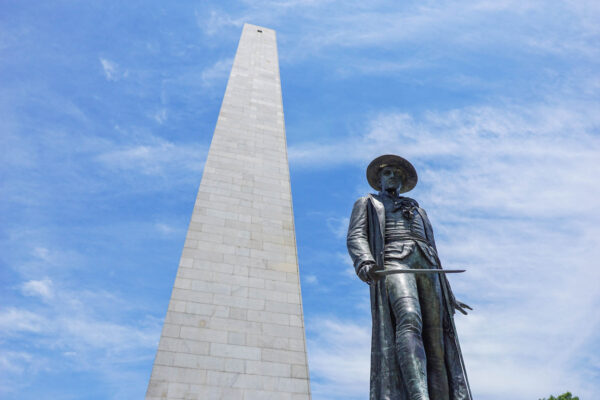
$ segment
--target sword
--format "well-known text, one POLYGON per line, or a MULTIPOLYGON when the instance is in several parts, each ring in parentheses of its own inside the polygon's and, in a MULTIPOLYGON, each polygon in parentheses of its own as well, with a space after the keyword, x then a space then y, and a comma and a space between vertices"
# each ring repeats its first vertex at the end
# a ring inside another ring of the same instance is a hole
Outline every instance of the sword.
POLYGON ((371 271, 380 276, 385 276, 395 274, 411 273, 422 274, 436 274, 457 273, 461 273, 467 271, 464 269, 390 269, 386 270, 371 271))

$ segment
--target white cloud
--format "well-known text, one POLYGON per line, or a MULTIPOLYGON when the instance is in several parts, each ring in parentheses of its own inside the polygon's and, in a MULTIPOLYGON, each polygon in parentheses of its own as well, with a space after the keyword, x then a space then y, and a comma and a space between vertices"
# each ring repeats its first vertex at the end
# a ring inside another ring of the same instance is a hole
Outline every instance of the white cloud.
POLYGON ((100 349, 108 351, 112 354, 135 351, 136 352, 142 348, 147 349, 153 349, 156 345, 159 336, 158 323, 150 328, 141 326, 121 324, 96 319, 81 315, 74 316, 64 316, 58 320, 58 330, 55 334, 62 338, 54 342, 65 348, 74 350, 81 358, 90 354, 90 350, 100 349))
MULTIPOLYGON (((48 277, 58 273, 63 273, 71 269, 71 273, 79 268, 86 262, 80 253, 73 251, 62 251, 55 248, 50 249, 44 246, 39 245, 29 249, 27 245, 23 250, 29 254, 18 262, 14 261, 14 268, 27 280, 20 285, 20 292, 28 296, 38 296, 45 300, 52 298, 55 294, 54 285, 54 281, 48 277), (41 276, 45 277, 42 280, 37 278, 41 276)), ((35 236, 34 230, 29 229, 11 231, 11 243, 17 243, 26 238, 30 240, 35 236)))
POLYGON ((53 297, 52 280, 46 278, 42 280, 31 280, 24 283, 21 287, 23 294, 30 296, 37 296, 43 299, 49 299, 53 297))
POLYGON ((105 77, 107 81, 117 81, 121 79, 129 77, 129 70, 121 68, 117 63, 108 59, 99 56, 99 60, 103 70, 105 77))
POLYGON ((365 320, 363 325, 351 320, 339 320, 328 318, 316 318, 307 322, 307 341, 311 376, 316 378, 311 381, 311 390, 315 398, 330 399, 359 399, 368 397, 369 381, 371 329, 370 320, 365 320))
POLYGON ((201 76, 202 82, 204 86, 212 86, 217 82, 225 79, 230 73, 233 61, 233 58, 227 58, 218 61, 211 66, 206 68, 202 71, 201 76))
POLYGON ((349 222, 349 218, 347 217, 338 218, 334 217, 329 217, 326 221, 328 227, 333 234, 338 238, 345 238, 347 233, 349 222))
MULTIPOLYGON (((160 333, 161 322, 148 316, 122 322, 123 316, 132 309, 131 305, 119 297, 109 292, 63 289, 47 299, 43 306, 34 309, 17 308, 13 307, 0 311, 0 329, 6 339, 11 339, 13 343, 26 342, 37 351, 35 358, 28 353, 7 353, 3 350, 4 357, 0 357, 0 372, 5 377, 10 376, 13 380, 20 381, 25 378, 20 374, 35 374, 39 365, 51 361, 53 371, 59 371, 64 369, 93 370, 104 374, 109 365, 136 362, 154 352, 160 333)), ((27 282, 24 287, 36 286, 27 282)))
POLYGON ((155 228, 160 232, 165 235, 169 235, 179 230, 171 225, 164 223, 155 223, 155 228))
POLYGON ((168 115, 167 110, 164 108, 163 108, 159 110, 152 116, 157 123, 162 125, 167 119, 168 115))
POLYGON ((51 260, 50 253, 48 249, 43 247, 35 247, 33 251, 33 255, 45 261, 49 261, 51 260))
POLYGON ((211 10, 205 13, 197 10, 195 12, 197 25, 204 33, 210 36, 214 35, 218 32, 222 32, 224 28, 233 27, 241 27, 247 20, 245 16, 234 18, 228 13, 216 10, 211 10))
POLYGON ((43 317, 33 312, 27 310, 10 307, 0 311, 0 330, 6 333, 33 332, 41 332, 47 325, 47 320, 43 317))
POLYGON ((178 144, 156 137, 152 137, 145 143, 141 144, 117 146, 98 155, 96 159, 109 168, 120 170, 132 170, 148 175, 159 175, 175 171, 193 171, 197 172, 201 170, 204 164, 204 155, 206 151, 200 146, 196 144, 178 144))
POLYGON ((122 77, 117 64, 107 59, 100 57, 99 60, 103 69, 105 76, 108 81, 115 81, 122 77))
POLYGON ((196 13, 198 24, 206 34, 213 35, 232 27, 239 28, 245 22, 259 22, 265 26, 279 28, 281 37, 286 36, 286 47, 281 51, 282 62, 334 53, 336 49, 360 48, 381 49, 409 45, 410 62, 391 62, 387 59, 348 59, 349 55, 337 53, 344 66, 336 69, 344 77, 352 72, 364 74, 393 74, 399 71, 437 63, 460 52, 487 51, 494 49, 504 53, 508 48, 513 56, 527 58, 534 54, 586 57, 590 61, 598 58, 597 40, 600 33, 596 23, 600 15, 597 5, 587 1, 556 1, 549 8, 547 3, 539 0, 526 2, 503 0, 399 2, 395 4, 377 2, 319 1, 294 0, 285 2, 271 0, 254 2, 250 1, 230 12, 213 10, 196 13), (412 47, 416 42, 420 51, 415 51, 412 47), (293 19, 295 23, 289 23, 288 19, 293 19), (324 22, 322 15, 328 16, 324 22))
POLYGON ((11 351, 5 351, 0 354, 0 371, 4 371, 10 373, 21 373, 25 370, 24 365, 32 362, 33 356, 30 354, 25 352, 11 351))
POLYGON ((370 120, 366 134, 331 143, 306 143, 289 147, 289 159, 296 167, 315 168, 333 164, 366 163, 381 153, 397 153, 409 158, 418 166, 422 182, 436 186, 436 191, 431 193, 433 202, 443 198, 445 203, 453 200, 483 209, 502 209, 509 213, 546 214, 550 211, 561 216, 575 212, 586 212, 593 208, 600 189, 596 179, 597 172, 596 161, 600 155, 600 139, 593 133, 600 121, 600 117, 593 114, 596 103, 579 102, 572 104, 564 103, 498 107, 472 107, 444 112, 430 112, 415 116, 404 113, 383 113, 370 120), (556 206, 560 203, 577 205, 576 210, 556 206), (459 198, 457 191, 465 191, 459 198), (435 168, 429 167, 429 163, 435 163, 435 168))
POLYGON ((340 265, 345 266, 341 273, 345 277, 353 280, 357 279, 357 277, 355 269, 351 259, 347 252, 338 252, 334 254, 336 262, 340 265))
POLYGON ((262 8, 279 9, 284 10, 298 7, 316 7, 325 5, 335 3, 335 0, 275 0, 277 1, 269 0, 261 0, 257 1, 247 0, 243 0, 244 3, 251 5, 257 8, 262 8))

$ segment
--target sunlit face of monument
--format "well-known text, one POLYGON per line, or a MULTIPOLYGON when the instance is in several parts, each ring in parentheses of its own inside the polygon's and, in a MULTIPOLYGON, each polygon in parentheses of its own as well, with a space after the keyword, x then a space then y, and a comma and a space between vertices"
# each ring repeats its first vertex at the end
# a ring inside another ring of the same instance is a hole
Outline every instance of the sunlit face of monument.
POLYGON ((381 184, 382 192, 388 191, 392 191, 397 193, 402 187, 403 181, 404 176, 401 169, 397 167, 391 166, 386 166, 380 170, 379 175, 381 184))
POLYGON ((311 400, 310 393, 293 216, 276 37, 274 30, 245 23, 223 99, 192 214, 145 400, 220 399, 278 399, 311 400))

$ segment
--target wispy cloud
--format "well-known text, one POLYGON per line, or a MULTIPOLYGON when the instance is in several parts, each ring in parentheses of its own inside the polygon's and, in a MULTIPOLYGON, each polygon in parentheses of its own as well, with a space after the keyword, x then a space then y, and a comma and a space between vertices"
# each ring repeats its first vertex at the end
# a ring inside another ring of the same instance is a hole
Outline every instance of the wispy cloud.
POLYGON ((0 329, 4 336, 2 356, 0 360, 0 368, 3 384, 0 393, 10 393, 32 381, 42 365, 52 365, 52 370, 56 372, 65 370, 92 371, 101 374, 106 374, 108 364, 114 369, 116 365, 126 366, 148 356, 155 348, 160 332, 160 321, 147 317, 146 319, 121 322, 122 315, 113 311, 105 313, 106 305, 112 304, 118 308, 122 307, 122 301, 119 297, 107 292, 89 292, 84 289, 74 290, 63 285, 54 295, 48 296, 46 290, 49 284, 32 281, 22 283, 23 291, 33 290, 44 297, 45 303, 28 309, 13 307, 0 311, 0 329), (27 343, 22 352, 8 351, 7 344, 27 343), (8 385, 9 380, 18 384, 8 385))
POLYGON ((118 65, 118 64, 105 58, 101 57, 100 56, 99 60, 103 69, 105 77, 108 81, 116 81, 122 78, 127 77, 129 73, 127 70, 123 71, 118 65))
POLYGON ((438 186, 440 197, 448 198, 449 191, 468 190, 468 202, 485 208, 509 207, 512 212, 523 211, 538 213, 552 207, 544 199, 578 202, 578 209, 589 210, 599 189, 595 179, 594 160, 598 159, 600 152, 600 141, 594 133, 600 121, 593 113, 595 102, 576 102, 572 104, 566 103, 472 107, 444 112, 428 112, 418 116, 402 113, 381 113, 370 121, 364 135, 357 135, 336 143, 312 142, 290 146, 289 153, 291 162, 298 167, 313 168, 334 164, 366 163, 380 153, 402 153, 419 165, 424 182, 438 186), (444 169, 427 167, 429 162, 443 165, 444 169), (579 197, 572 189, 586 192, 589 196, 579 197), (461 172, 469 176, 460 176, 461 172))
POLYGON ((201 74, 202 81, 204 86, 210 86, 214 85, 216 81, 224 80, 228 76, 232 66, 233 58, 227 58, 218 61, 211 66, 204 69, 201 74))
POLYGON ((165 235, 170 235, 178 231, 178 228, 166 223, 155 223, 155 228, 161 233, 165 235))
POLYGON ((49 249, 42 247, 38 246, 33 248, 32 254, 33 256, 47 262, 51 261, 53 257, 52 256, 49 249))
POLYGON ((328 227, 333 234, 338 238, 345 238, 348 229, 349 219, 348 217, 344 217, 340 218, 330 217, 326 221, 328 227))
POLYGON ((168 115, 167 109, 163 108, 154 113, 153 117, 155 121, 159 124, 163 124, 167 119, 168 115))
POLYGON ((203 157, 205 150, 197 144, 178 144, 156 137, 152 137, 143 144, 117 146, 98 155, 95 159, 107 167, 118 170, 130 170, 149 175, 160 174, 176 171, 201 171, 204 164, 203 157))
POLYGON ((281 36, 290 36, 282 55, 282 61, 289 61, 331 53, 333 49, 388 49, 408 44, 406 56, 410 57, 410 62, 390 62, 388 58, 359 60, 342 53, 338 57, 345 65, 341 70, 343 74, 356 73, 376 74, 389 73, 430 63, 435 63, 458 52, 487 52, 491 48, 503 51, 510 48, 515 57, 527 58, 533 53, 564 56, 575 55, 589 59, 597 58, 598 49, 595 44, 600 33, 593 21, 600 15, 599 7, 588 1, 577 2, 559 1, 548 7, 544 1, 522 2, 509 0, 493 2, 486 0, 453 2, 449 1, 403 2, 392 5, 388 4, 339 1, 296 1, 282 2, 271 0, 247 3, 235 10, 197 12, 198 25, 210 35, 229 27, 239 27, 244 22, 258 21, 262 24, 279 29, 281 36), (301 20, 300 24, 290 24, 290 20, 301 20), (412 47, 416 41, 420 45, 416 50, 412 47), (327 14, 326 22, 321 18, 327 14))
POLYGON ((116 70, 116 64, 106 59, 102 58, 100 58, 100 62, 104 71, 105 76, 107 80, 115 80, 116 70))
POLYGON ((203 10, 196 10, 195 12, 196 22, 199 28, 207 35, 212 36, 226 28, 231 27, 240 27, 247 21, 245 16, 232 17, 229 13, 215 9, 205 11, 203 10))
POLYGON ((32 241, 40 233, 34 228, 29 226, 9 231, 8 241, 7 242, 15 248, 14 254, 11 254, 13 262, 12 268, 20 274, 26 280, 19 286, 19 290, 24 296, 37 297, 43 300, 53 300, 55 293, 55 283, 52 276, 73 273, 83 264, 84 258, 79 252, 70 250, 59 250, 43 245, 36 245, 31 248, 27 246, 17 246, 23 241, 32 241))
POLYGON ((23 373, 24 370, 23 365, 31 363, 34 356, 30 354, 25 352, 11 351, 5 351, 0 356, 0 370, 6 372, 10 374, 17 373, 23 373))
POLYGON ((37 296, 43 299, 51 299, 54 295, 52 287, 52 281, 47 278, 40 280, 30 280, 22 284, 21 289, 23 293, 28 296, 37 296))
POLYGON ((368 398, 370 355, 371 327, 368 319, 361 325, 355 320, 340 320, 329 318, 318 318, 307 321, 308 337, 309 361, 312 376, 316 378, 311 381, 312 394, 317 398, 330 399, 368 398))
POLYGON ((31 311, 14 308, 8 308, 0 311, 0 328, 3 332, 11 334, 17 332, 41 332, 46 326, 46 319, 43 317, 31 311))

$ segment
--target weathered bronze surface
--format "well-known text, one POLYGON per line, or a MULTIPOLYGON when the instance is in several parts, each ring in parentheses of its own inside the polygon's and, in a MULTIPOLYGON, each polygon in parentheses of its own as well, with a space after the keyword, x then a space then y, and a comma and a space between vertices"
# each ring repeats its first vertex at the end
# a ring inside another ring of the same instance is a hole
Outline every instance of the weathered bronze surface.
POLYGON ((463 270, 447 270, 444 274, 437 253, 432 228, 426 213, 415 200, 398 195, 413 189, 417 182, 417 174, 410 162, 396 155, 383 155, 372 161, 367 170, 367 178, 371 186, 380 192, 360 198, 355 204, 351 215, 347 239, 348 249, 358 277, 370 285, 371 306, 373 327, 372 334, 370 400, 472 400, 453 317, 456 309, 465 314, 470 307, 455 299, 445 276, 447 272, 458 272, 463 270), (436 270, 424 274, 422 270, 436 270), (399 270, 412 270, 402 274, 399 270))
POLYGON ((422 273, 431 274, 460 273, 467 271, 463 269, 459 270, 430 269, 384 269, 382 270, 371 270, 370 272, 375 274, 380 277, 394 274, 407 273, 418 274, 422 273))

